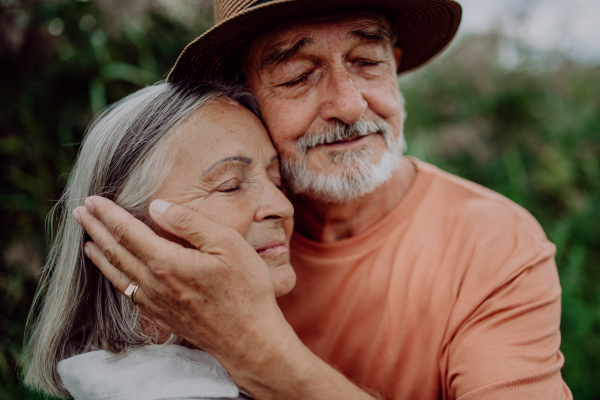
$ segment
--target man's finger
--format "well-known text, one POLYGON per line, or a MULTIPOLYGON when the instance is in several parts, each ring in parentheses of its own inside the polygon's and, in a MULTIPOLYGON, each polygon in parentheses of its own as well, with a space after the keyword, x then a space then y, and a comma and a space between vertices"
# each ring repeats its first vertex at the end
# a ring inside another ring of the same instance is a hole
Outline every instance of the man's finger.
MULTIPOLYGON (((94 242, 87 242, 84 246, 84 251, 86 255, 100 270, 109 280, 117 290, 124 294, 129 285, 134 281, 124 274, 109 262, 100 249, 94 242)), ((135 298, 136 304, 140 305, 144 304, 145 296, 141 287, 138 287, 135 298)))
POLYGON ((157 224, 164 230, 176 236, 185 240, 195 247, 203 252, 212 253, 218 250, 223 250, 214 247, 224 242, 231 242, 240 238, 244 244, 248 245, 239 234, 232 229, 219 224, 208 219, 193 211, 186 207, 170 203, 157 199, 152 202, 149 209, 150 215, 157 224))
POLYGON ((124 293, 127 287, 133 279, 128 277, 108 261, 100 249, 95 243, 90 241, 85 243, 84 247, 84 251, 86 255, 99 270, 107 277, 114 287, 122 293, 124 293))
MULTIPOLYGON (((174 253, 183 247, 178 244, 170 241, 159 236, 148 226, 108 199, 98 196, 91 196, 85 200, 85 206, 105 227, 114 239, 117 242, 132 253, 141 260, 144 264, 149 265, 154 263, 159 264, 170 254, 174 253)), ((103 252, 105 249, 99 244, 103 252)), ((129 275, 128 271, 122 271, 129 275)))
MULTIPOLYGON (((145 268, 138 258, 119 243, 115 239, 104 224, 87 211, 86 207, 79 207, 73 211, 78 215, 80 224, 92 239, 99 249, 98 250, 102 253, 102 257, 112 266, 129 277, 139 282, 144 280, 147 273, 145 268)), ((98 268, 102 267, 92 259, 98 268)), ((107 276, 112 283, 111 276, 107 276)))

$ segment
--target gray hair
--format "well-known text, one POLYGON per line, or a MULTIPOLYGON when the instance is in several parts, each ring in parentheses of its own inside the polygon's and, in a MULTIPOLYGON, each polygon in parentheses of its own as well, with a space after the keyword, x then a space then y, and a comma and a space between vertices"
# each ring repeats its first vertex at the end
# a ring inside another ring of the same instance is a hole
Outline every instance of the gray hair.
MULTIPOLYGON (((61 360, 80 353, 101 349, 117 353, 158 340, 158 334, 149 334, 146 325, 153 327, 152 321, 146 321, 142 330, 143 316, 82 253, 86 234, 70 215, 90 195, 101 195, 112 200, 136 217, 148 223, 148 206, 170 171, 174 155, 167 151, 176 136, 174 131, 197 109, 224 97, 236 100, 258 115, 258 107, 253 97, 246 91, 238 87, 215 84, 191 85, 178 85, 160 83, 138 91, 109 107, 98 116, 88 129, 78 157, 63 194, 48 217, 50 229, 55 221, 58 225, 29 317, 24 353, 25 384, 33 388, 61 398, 68 395, 57 373, 57 363, 61 360)), ((168 342, 176 342, 178 338, 171 334, 168 342)))

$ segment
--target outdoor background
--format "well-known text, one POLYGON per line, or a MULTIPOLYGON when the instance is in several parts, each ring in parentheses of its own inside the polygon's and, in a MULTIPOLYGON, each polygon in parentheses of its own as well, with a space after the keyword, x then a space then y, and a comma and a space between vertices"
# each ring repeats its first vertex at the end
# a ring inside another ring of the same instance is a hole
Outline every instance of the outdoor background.
MULTIPOLYGON (((422 70, 399 79, 407 100, 408 118, 405 130, 410 154, 497 191, 524 206, 540 221, 551 241, 559 247, 556 259, 563 289, 562 348, 566 361, 562 374, 578 400, 600 399, 600 3, 596 0, 544 0, 518 1, 464 0, 465 15, 458 38, 447 51, 422 70)), ((41 398, 23 388, 18 379, 24 324, 48 247, 45 232, 45 217, 62 191, 86 126, 94 115, 109 103, 164 77, 186 43, 212 25, 211 4, 204 1, 134 1, 130 0, 66 1, 0 0, 0 400, 41 398)))

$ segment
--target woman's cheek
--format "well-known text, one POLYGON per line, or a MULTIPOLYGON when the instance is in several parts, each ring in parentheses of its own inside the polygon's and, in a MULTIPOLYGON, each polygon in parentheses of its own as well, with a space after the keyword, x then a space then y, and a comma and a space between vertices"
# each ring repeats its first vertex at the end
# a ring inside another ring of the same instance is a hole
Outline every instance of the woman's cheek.
POLYGON ((231 198, 227 199, 221 198, 213 198, 206 202, 196 211, 201 215, 210 220, 237 231, 243 236, 245 236, 253 220, 254 216, 252 209, 252 205, 240 198, 231 198))

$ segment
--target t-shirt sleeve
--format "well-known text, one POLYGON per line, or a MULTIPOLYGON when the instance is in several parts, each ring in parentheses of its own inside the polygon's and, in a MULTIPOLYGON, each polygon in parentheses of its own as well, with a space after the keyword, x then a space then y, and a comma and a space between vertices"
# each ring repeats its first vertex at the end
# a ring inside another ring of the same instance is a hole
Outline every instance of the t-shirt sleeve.
POLYGON ((547 239, 536 221, 524 211, 520 213, 502 210, 493 210, 493 217, 473 228, 476 244, 464 274, 460 279, 454 314, 450 320, 447 341, 444 347, 441 367, 446 398, 462 400, 499 400, 522 399, 535 400, 572 399, 572 394, 562 379, 560 371, 565 359, 560 351, 560 325, 561 291, 554 258, 555 248, 547 239))

